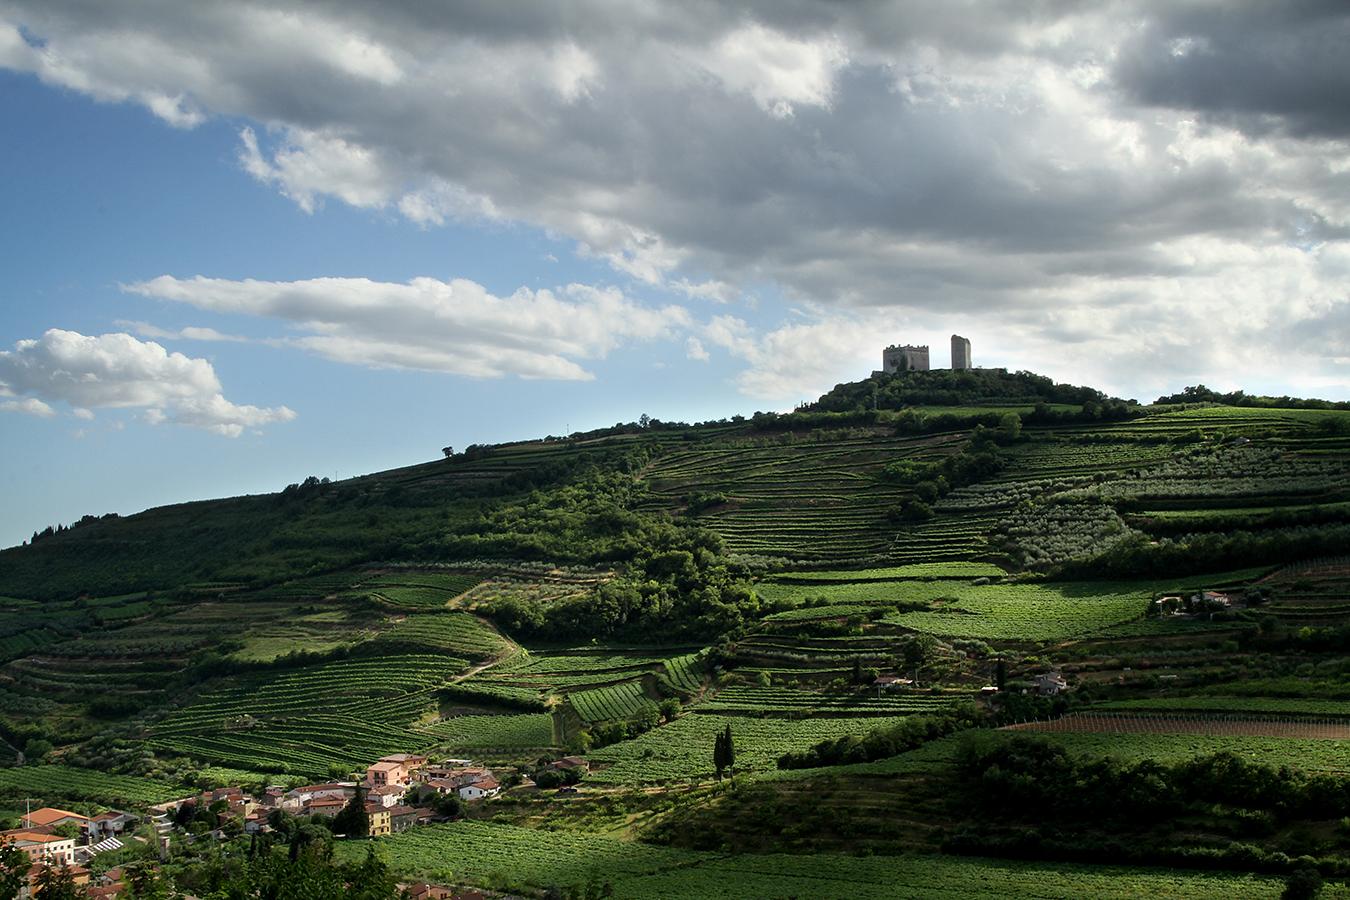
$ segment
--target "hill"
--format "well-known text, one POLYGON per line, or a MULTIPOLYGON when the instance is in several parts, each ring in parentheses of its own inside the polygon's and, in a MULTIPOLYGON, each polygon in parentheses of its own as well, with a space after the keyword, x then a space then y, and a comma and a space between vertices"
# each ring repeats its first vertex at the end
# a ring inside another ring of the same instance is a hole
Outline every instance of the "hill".
MULTIPOLYGON (((774 891, 828 896, 808 873, 828 870, 842 893, 885 894, 863 853, 908 854, 916 892, 928 865, 960 879, 1033 879, 1046 895, 1130 893, 1166 876, 1171 895, 1249 894, 1278 893, 1280 878, 1311 866, 1332 879, 1350 868, 1350 767, 1341 742, 1350 735, 1350 410, 1203 401, 1137 405, 1027 374, 980 370, 878 376, 836 389, 798 412, 698 424, 644 421, 586 434, 470 449, 429 462, 332 484, 312 477, 278 492, 86 520, 0 554, 0 757, 25 764, 0 770, 0 808, 29 796, 85 809, 150 802, 192 787, 348 777, 389 752, 464 756, 524 777, 561 753, 585 754, 591 769, 577 794, 556 795, 526 782, 459 814, 467 820, 378 839, 400 874, 448 878, 443 859, 461 858, 451 880, 532 892, 599 879, 623 896, 700 896, 723 879, 752 897, 766 867, 778 867, 774 891), (731 727, 737 790, 720 787, 713 748, 731 727), (498 845, 538 860, 523 870, 498 861, 498 845), (1201 870, 1183 877, 1136 867, 1159 865, 1201 870), (1073 804, 1055 799, 1068 783, 1085 786, 1073 804), (583 870, 575 860, 594 852, 608 861, 583 870), (1053 875, 1025 860, 1057 860, 1053 875)), ((185 850, 184 878, 204 863, 185 850)))

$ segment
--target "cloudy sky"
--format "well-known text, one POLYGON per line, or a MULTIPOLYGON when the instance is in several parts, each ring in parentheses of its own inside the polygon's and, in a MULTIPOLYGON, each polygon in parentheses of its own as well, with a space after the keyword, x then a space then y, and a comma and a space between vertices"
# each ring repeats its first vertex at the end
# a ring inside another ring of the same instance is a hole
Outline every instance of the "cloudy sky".
POLYGON ((639 417, 698 419, 789 406, 872 370, 887 342, 929 342, 940 365, 952 331, 972 338, 976 364, 1029 369, 1140 400, 1197 384, 1350 399, 1350 12, 1342 0, 1109 2, 658 2, 424 3, 0 0, 0 151, 5 201, 0 207, 0 449, 6 460, 0 546, 47 524, 189 498, 278 489, 309 474, 344 476, 433 457, 441 446, 560 433, 639 417))

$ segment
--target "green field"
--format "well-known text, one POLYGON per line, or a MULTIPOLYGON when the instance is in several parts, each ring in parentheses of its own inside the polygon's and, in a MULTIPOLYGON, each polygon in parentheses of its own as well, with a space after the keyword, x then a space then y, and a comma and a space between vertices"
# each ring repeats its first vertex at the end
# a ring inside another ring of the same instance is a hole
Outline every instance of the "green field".
MULTIPOLYGON (((1001 898, 1012 897, 1131 899, 1142 895, 1182 898, 1278 897, 1284 882, 1259 876, 1180 872, 1152 869, 1041 864, 930 856, 861 858, 821 854, 727 856, 657 847, 575 832, 551 832, 474 822, 462 822, 410 830, 374 841, 395 872, 404 876, 473 883, 509 889, 610 884, 613 897, 646 900, 650 898, 775 898, 798 897, 880 900, 901 897, 1001 898)), ((362 843, 338 844, 339 858, 357 860, 366 852, 362 843)))

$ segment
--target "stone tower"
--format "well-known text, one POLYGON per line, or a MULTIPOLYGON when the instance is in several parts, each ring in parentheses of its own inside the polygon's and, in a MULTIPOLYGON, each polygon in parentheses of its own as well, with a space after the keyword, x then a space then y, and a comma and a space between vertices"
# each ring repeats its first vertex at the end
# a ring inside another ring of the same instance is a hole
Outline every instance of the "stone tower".
POLYGON ((930 369, 929 349, 927 345, 916 346, 906 345, 893 345, 886 348, 883 352, 883 372, 890 374, 903 371, 926 371, 930 369))
POLYGON ((972 368, 971 343, 969 339, 953 334, 951 338, 951 370, 966 370, 972 368))

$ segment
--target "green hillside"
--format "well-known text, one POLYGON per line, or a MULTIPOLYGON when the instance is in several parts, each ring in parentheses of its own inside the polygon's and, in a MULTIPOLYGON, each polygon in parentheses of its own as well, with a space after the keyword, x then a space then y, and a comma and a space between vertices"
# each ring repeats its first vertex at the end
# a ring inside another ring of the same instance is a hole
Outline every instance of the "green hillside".
POLYGON ((700 896, 721 880, 767 896, 823 895, 811 872, 827 871, 854 896, 884 896, 898 877, 913 890, 989 895, 1001 884, 1039 885, 1043 895, 1277 895, 1292 872, 1313 867, 1334 883, 1350 863, 1350 410, 1190 393, 1145 406, 1024 373, 979 370, 881 375, 836 389, 800 411, 693 425, 646 420, 586 434, 470 449, 409 467, 334 483, 309 478, 274 494, 172 506, 48 530, 0 557, 0 808, 19 809, 25 797, 63 804, 147 803, 202 787, 346 778, 389 752, 472 759, 523 777, 560 754, 584 754, 592 767, 574 795, 508 780, 504 795, 462 811, 462 820, 379 839, 396 871, 530 893, 608 881, 616 896, 700 896), (736 758, 720 780, 714 746, 729 727, 736 758))

